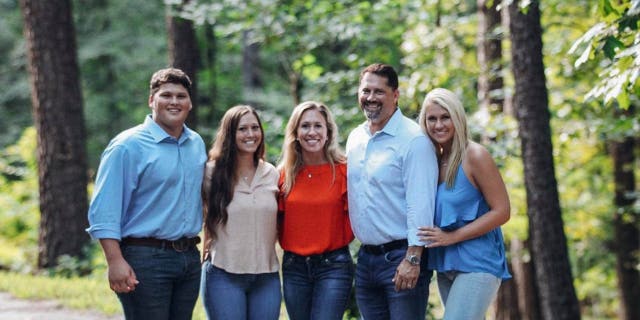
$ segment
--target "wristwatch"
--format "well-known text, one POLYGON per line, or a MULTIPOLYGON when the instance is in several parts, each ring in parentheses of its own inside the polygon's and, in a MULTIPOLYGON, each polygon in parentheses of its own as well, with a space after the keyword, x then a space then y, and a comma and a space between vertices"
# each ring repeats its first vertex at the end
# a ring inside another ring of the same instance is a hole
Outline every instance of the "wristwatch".
POLYGON ((416 266, 420 265, 421 260, 419 256, 417 255, 413 254, 411 255, 405 257, 405 258, 411 265, 416 266))

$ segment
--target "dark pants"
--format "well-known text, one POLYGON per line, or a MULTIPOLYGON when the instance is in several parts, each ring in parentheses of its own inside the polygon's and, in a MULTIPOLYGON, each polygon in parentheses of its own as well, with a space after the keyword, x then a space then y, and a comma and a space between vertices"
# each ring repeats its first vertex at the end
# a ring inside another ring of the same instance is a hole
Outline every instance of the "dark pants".
POLYGON ((433 271, 427 270, 426 253, 422 258, 420 274, 415 288, 407 290, 395 291, 395 285, 392 281, 397 268, 406 256, 407 247, 405 246, 380 254, 368 253, 361 249, 358 254, 358 262, 356 267, 355 286, 357 303, 363 319, 368 320, 386 320, 390 319, 405 320, 421 320, 425 319, 429 289, 429 283, 433 271))
POLYGON ((179 252, 171 248, 162 248, 146 246, 127 245, 121 247, 125 259, 133 269, 139 282, 135 290, 129 293, 119 293, 118 297, 123 307, 126 319, 149 319, 160 320, 191 319, 193 310, 198 296, 200 282, 201 268, 199 251, 195 246, 183 252, 179 252))
POLYGON ((354 269, 353 261, 348 246, 325 254, 305 257, 286 251, 283 256, 283 289, 286 308, 291 320, 341 320, 348 304, 353 281, 354 269))

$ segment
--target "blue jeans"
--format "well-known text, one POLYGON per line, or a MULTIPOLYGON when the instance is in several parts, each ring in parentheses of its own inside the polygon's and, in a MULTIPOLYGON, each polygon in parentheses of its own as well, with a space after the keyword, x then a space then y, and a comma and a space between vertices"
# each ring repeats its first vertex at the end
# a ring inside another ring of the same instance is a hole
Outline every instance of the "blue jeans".
POLYGON ((427 269, 427 255, 425 250, 422 256, 419 277, 415 288, 396 292, 395 285, 392 281, 398 266, 405 258, 407 246, 392 250, 383 254, 372 254, 359 249, 355 280, 356 300, 363 319, 368 320, 385 320, 389 319, 406 320, 421 320, 425 319, 429 289, 429 283, 433 271, 427 269))
POLYGON ((195 246, 183 252, 179 252, 170 248, 160 248, 144 246, 121 245, 122 252, 125 259, 133 269, 139 282, 134 291, 127 293, 117 293, 118 297, 122 305, 126 319, 172 319, 191 319, 193 310, 198 296, 201 268, 199 251, 195 246))
POLYGON ((204 304, 208 319, 235 320, 254 319, 277 320, 280 314, 281 298, 279 273, 243 274, 233 274, 217 267, 208 260, 204 262, 205 273, 204 304))
POLYGON ((438 287, 442 302, 445 308, 444 319, 451 320, 463 320, 484 319, 485 315, 490 304, 496 296, 501 283, 501 279, 491 274, 478 272, 470 273, 451 271, 452 272, 437 273, 437 277, 438 287))
POLYGON ((352 286, 354 271, 354 265, 348 246, 324 254, 305 257, 285 251, 283 257, 283 289, 286 308, 291 320, 341 320, 347 306, 352 286))

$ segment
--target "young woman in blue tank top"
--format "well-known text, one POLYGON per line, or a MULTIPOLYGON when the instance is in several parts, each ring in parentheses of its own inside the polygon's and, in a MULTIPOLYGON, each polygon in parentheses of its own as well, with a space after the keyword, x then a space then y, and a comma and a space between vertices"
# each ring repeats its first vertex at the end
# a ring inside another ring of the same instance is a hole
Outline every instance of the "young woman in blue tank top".
POLYGON ((419 123, 422 129, 431 139, 436 147, 439 164, 439 184, 437 192, 434 227, 422 227, 418 234, 421 240, 428 244, 428 267, 437 271, 437 280, 441 299, 445 309, 444 319, 483 319, 491 302, 495 297, 502 280, 511 278, 507 267, 503 237, 500 227, 510 219, 510 203, 504 182, 494 161, 487 150, 479 144, 469 140, 465 111, 459 99, 449 90, 438 88, 428 93, 422 106, 419 119, 419 123))

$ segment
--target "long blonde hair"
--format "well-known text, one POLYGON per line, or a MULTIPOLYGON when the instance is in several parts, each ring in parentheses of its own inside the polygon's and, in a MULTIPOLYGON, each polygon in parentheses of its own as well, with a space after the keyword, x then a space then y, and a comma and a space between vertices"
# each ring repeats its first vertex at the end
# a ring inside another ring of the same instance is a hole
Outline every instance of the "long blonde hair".
MULTIPOLYGON (((434 104, 439 106, 446 110, 449 114, 455 130, 449 156, 447 162, 447 168, 445 174, 445 179, 447 188, 452 188, 456 178, 458 168, 462 162, 467 147, 469 142, 469 136, 465 111, 461 102, 457 96, 452 92, 443 88, 436 88, 428 93, 422 105, 419 117, 419 123, 422 130, 428 136, 426 113, 429 105, 434 104)), ((430 137, 436 148, 439 165, 440 167, 443 155, 443 147, 430 137)))
POLYGON ((330 164, 335 180, 335 163, 345 163, 346 157, 339 147, 337 140, 338 132, 337 126, 330 111, 324 104, 314 101, 305 101, 295 107, 292 112, 286 127, 281 159, 278 164, 278 169, 284 172, 284 181, 281 190, 287 197, 295 182, 295 178, 303 166, 302 152, 301 147, 297 139, 297 132, 303 113, 309 110, 316 110, 320 112, 326 121, 327 133, 327 140, 323 148, 325 157, 330 164))

